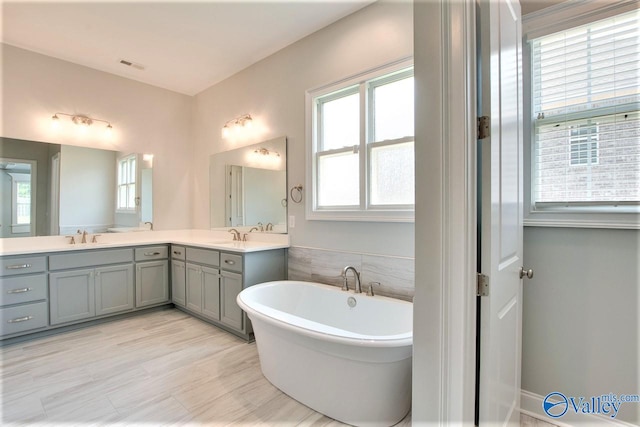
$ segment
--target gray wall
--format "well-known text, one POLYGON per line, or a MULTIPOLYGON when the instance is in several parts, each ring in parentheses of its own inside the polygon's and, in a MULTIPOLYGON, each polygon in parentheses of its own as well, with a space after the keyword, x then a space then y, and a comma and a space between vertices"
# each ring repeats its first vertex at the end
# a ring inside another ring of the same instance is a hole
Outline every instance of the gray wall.
MULTIPOLYGON (((535 277, 524 283, 523 325, 522 389, 543 396, 556 390, 567 395, 590 397, 608 393, 623 394, 640 394, 639 344, 640 272, 639 262, 640 230, 557 228, 526 227, 524 235, 524 260, 526 267, 535 269, 535 277)), ((622 405, 617 419, 640 424, 640 403, 627 403, 622 405)))

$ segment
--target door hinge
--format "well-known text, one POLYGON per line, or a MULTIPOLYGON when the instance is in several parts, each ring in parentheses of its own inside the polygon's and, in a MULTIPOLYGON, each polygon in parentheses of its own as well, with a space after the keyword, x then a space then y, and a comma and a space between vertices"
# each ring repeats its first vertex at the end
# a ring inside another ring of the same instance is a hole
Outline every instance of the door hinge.
POLYGON ((477 118, 477 139, 483 139, 489 136, 490 136, 490 117, 488 116, 482 116, 477 118))
POLYGON ((477 295, 478 296, 488 296, 489 294, 489 276, 479 273, 477 273, 476 287, 477 295))

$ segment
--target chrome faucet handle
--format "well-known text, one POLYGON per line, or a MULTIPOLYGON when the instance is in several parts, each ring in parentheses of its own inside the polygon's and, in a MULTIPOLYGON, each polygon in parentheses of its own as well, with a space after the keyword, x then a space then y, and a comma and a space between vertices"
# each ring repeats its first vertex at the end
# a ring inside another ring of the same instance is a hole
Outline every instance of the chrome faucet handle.
POLYGON ((97 238, 101 236, 100 234, 94 234, 92 237, 91 243, 98 243, 97 238))
POLYGON ((374 285, 380 286, 380 282, 370 282, 369 285, 369 289, 367 293, 367 296, 375 296, 374 290, 373 289, 374 285))
POLYGON ((82 233, 82 239, 81 243, 87 243, 87 235, 89 234, 85 229, 82 233))
POLYGON ((343 279, 343 284, 342 291, 348 291, 349 289, 348 284, 348 280, 346 275, 344 274, 342 275, 343 279))
POLYGON ((258 222, 258 224, 257 224, 259 227, 259 231, 262 232, 264 231, 264 227, 262 222, 258 222))
POLYGON ((70 236, 65 236, 66 238, 70 238, 69 244, 74 245, 72 244, 76 244, 75 238, 76 237, 72 235, 70 236))
POLYGON ((247 240, 247 233, 244 233, 242 240, 244 242, 248 241, 247 240))

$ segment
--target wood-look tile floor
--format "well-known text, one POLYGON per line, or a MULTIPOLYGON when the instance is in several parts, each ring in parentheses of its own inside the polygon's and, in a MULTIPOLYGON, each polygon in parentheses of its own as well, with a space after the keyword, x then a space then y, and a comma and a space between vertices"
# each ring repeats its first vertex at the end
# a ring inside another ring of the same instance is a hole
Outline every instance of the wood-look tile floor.
MULTIPOLYGON (((286 395, 270 384, 261 373, 256 346, 175 309, 151 312, 0 348, 1 425, 121 425, 140 424, 155 425, 291 425, 336 426, 342 424, 312 410, 286 395)), ((399 425, 410 425, 411 419, 409 414, 399 425)))

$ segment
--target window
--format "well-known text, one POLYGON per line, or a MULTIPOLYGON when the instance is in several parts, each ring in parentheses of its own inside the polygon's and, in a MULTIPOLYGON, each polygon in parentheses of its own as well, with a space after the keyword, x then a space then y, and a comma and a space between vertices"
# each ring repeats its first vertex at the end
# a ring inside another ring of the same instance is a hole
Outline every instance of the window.
POLYGON ((12 197, 12 233, 29 233, 31 230, 31 213, 32 209, 31 202, 32 198, 31 185, 32 176, 30 172, 23 173, 10 172, 12 197))
POLYGON ((571 128, 570 141, 571 165, 588 165, 597 164, 598 154, 598 142, 599 130, 597 122, 593 124, 589 123, 575 126, 571 128))
POLYGON ((530 42, 532 75, 531 79, 533 124, 532 179, 532 210, 542 210, 561 206, 571 208, 603 206, 627 206, 640 204, 640 35, 639 24, 640 12, 636 10, 609 18, 534 39, 530 42))
POLYGON ((307 215, 311 219, 368 220, 412 221, 414 205, 414 92, 413 69, 406 61, 375 72, 368 73, 349 80, 308 94, 311 150, 311 198, 307 215))
POLYGON ((130 155, 118 160, 118 170, 117 175, 118 179, 117 186, 117 211, 131 212, 136 210, 137 205, 136 188, 136 155, 130 155))

